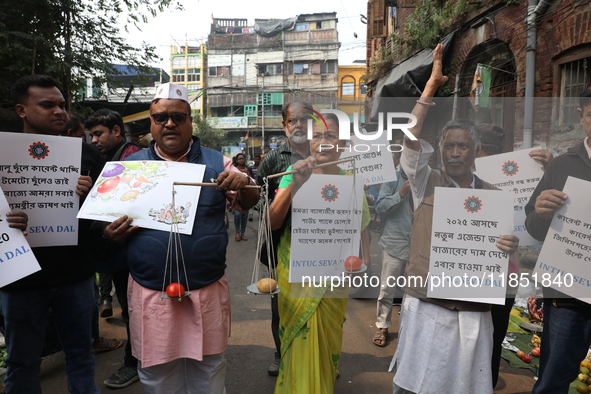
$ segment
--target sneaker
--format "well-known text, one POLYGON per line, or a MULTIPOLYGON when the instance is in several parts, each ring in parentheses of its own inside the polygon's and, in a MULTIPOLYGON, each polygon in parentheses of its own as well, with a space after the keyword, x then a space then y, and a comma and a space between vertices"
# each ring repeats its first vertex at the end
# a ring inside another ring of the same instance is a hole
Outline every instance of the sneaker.
POLYGON ((129 367, 123 366, 114 374, 107 378, 104 382, 105 386, 110 388, 117 389, 126 387, 139 380, 138 372, 136 368, 129 367))
POLYGON ((278 376, 280 367, 281 359, 279 358, 277 358, 269 365, 268 370, 268 374, 272 376, 278 376))

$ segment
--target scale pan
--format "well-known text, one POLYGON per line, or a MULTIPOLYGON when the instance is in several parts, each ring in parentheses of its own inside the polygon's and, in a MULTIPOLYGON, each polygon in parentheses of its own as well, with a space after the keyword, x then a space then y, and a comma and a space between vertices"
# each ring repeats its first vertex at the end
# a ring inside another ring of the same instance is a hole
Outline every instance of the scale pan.
POLYGON ((255 283, 248 286, 247 287, 247 291, 254 294, 271 295, 276 294, 280 292, 280 290, 277 286, 276 289, 271 292, 261 292, 258 288, 256 284, 257 283, 255 283))
POLYGON ((160 299, 178 299, 178 300, 182 299, 182 298, 190 295, 192 293, 189 291, 185 291, 185 293, 180 297, 169 297, 165 292, 161 294, 160 299))

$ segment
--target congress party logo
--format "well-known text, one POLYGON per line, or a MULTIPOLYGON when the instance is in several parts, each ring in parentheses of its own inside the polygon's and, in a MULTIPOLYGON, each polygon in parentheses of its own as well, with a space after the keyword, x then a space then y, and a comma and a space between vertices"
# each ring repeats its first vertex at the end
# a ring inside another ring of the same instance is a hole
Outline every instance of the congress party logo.
POLYGON ((336 200, 338 198, 339 192, 335 185, 328 184, 322 188, 321 193, 322 197, 328 202, 332 202, 336 200))
POLYGON ((469 212, 471 213, 475 213, 479 211, 482 207, 482 202, 478 197, 474 196, 470 196, 465 200, 464 205, 465 209, 469 212))
POLYGON ((512 176, 516 174, 519 170, 519 167, 516 162, 512 161, 508 161, 503 164, 502 169, 503 173, 508 176, 512 176))
POLYGON ((31 144, 28 150, 30 155, 34 158, 39 160, 43 159, 47 157, 50 151, 48 146, 45 144, 41 142, 36 142, 32 144, 31 144))

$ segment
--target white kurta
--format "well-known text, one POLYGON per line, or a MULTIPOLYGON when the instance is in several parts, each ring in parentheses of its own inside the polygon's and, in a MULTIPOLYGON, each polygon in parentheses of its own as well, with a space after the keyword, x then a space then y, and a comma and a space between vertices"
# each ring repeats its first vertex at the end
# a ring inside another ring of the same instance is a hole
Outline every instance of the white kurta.
MULTIPOLYGON (((451 310, 419 299, 406 294, 402 303, 398 345, 390 367, 395 372, 393 380, 393 394, 413 393, 424 394, 487 394, 493 392, 491 367, 493 326, 490 312, 472 312, 451 310)), ((415 207, 418 207, 423 198, 427 182, 431 169, 427 163, 434 150, 426 141, 421 140, 421 151, 417 152, 405 147, 401 159, 401 164, 410 182, 415 207)))
POLYGON ((394 394, 409 392, 424 394, 485 394, 493 392, 491 371, 492 341, 493 326, 490 312, 473 312, 452 310, 406 295, 401 308, 401 318, 398 345, 390 367, 394 372, 394 394))

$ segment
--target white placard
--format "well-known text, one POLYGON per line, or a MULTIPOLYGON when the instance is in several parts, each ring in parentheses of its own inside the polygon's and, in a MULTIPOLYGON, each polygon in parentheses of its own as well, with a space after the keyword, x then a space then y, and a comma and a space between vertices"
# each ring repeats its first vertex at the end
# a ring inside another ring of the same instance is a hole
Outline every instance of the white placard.
POLYGON ((8 203, 4 195, 0 192, 0 288, 27 276, 41 269, 25 237, 20 230, 9 227, 6 217, 6 212, 10 211, 8 203))
POLYGON ((78 222, 75 217, 79 207, 79 198, 75 193, 78 177, 85 174, 80 174, 82 143, 81 139, 68 137, 31 134, 0 132, 0 166, 1 186, 12 210, 24 210, 29 216, 27 240, 32 247, 70 245, 76 245, 78 238, 78 222))
POLYGON ((496 239, 501 235, 510 234, 513 220, 513 196, 509 192, 493 190, 436 187, 435 192, 429 270, 428 297, 485 303, 505 304, 507 272, 509 256, 496 247, 496 239))
POLYGON ((541 243, 530 236, 525 227, 525 207, 544 172, 543 166, 534 160, 529 156, 529 152, 537 148, 529 149, 484 157, 476 159, 475 163, 477 176, 503 190, 512 192, 514 195, 514 224, 512 234, 517 236, 520 240, 520 246, 540 245, 541 243))
POLYGON ((173 210, 172 201, 173 182, 202 182, 206 166, 199 164, 170 162, 160 161, 123 161, 121 162, 108 162, 80 210, 78 217, 88 219, 110 222, 124 215, 128 215, 134 219, 133 224, 141 227, 165 231, 170 231, 170 225, 174 219, 178 226, 178 231, 183 234, 191 234, 201 188, 197 186, 175 186, 175 202, 173 210))
POLYGON ((322 276, 339 276, 344 270, 344 260, 350 256, 359 256, 360 234, 363 204, 363 199, 362 183, 357 183, 354 191, 354 176, 313 174, 294 196, 292 204, 292 231, 289 282, 310 282, 305 276, 312 278, 311 283, 322 276))
POLYGON ((591 182, 568 176, 563 191, 568 197, 564 205, 555 213, 545 240, 531 279, 538 285, 549 287, 591 304, 591 243, 591 212, 589 208, 589 197, 591 193, 591 182))
MULTIPOLYGON (((353 173, 367 185, 378 184, 396 180, 396 171, 392 157, 392 153, 387 149, 391 145, 387 137, 387 133, 382 133, 382 135, 374 140, 362 140, 353 135, 346 149, 342 151, 340 159, 355 157, 355 172, 352 163, 344 163, 342 167, 353 173)), ((401 148, 396 146, 391 146, 392 150, 401 148)))

